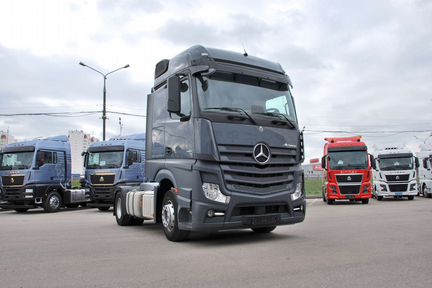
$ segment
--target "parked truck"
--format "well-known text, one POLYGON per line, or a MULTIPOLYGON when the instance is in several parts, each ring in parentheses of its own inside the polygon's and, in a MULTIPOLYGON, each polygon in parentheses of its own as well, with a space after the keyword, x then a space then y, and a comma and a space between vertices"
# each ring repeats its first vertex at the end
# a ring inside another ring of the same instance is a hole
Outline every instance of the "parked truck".
POLYGON ((322 191, 322 200, 331 206, 336 200, 341 200, 360 201, 364 204, 368 204, 369 200, 372 196, 372 180, 371 163, 373 163, 367 149, 367 145, 361 141, 361 136, 337 138, 325 138, 324 155, 321 161, 323 170, 325 170, 322 191))
POLYGON ((18 212, 25 212, 29 209, 34 208, 41 207, 47 212, 53 212, 57 211, 62 207, 76 207, 81 204, 85 204, 90 200, 88 190, 84 188, 76 189, 71 189, 71 151, 67 136, 58 136, 50 138, 16 143, 6 145, 0 155, 0 170, 2 197, 2 202, 0 206, 3 208, 14 209, 18 212))
POLYGON ((278 225, 299 223, 304 220, 306 211, 303 170, 300 165, 304 159, 302 134, 299 130, 294 102, 290 91, 291 81, 279 64, 244 54, 197 46, 193 46, 169 60, 162 60, 156 65, 154 86, 147 98, 146 145, 146 181, 138 187, 123 187, 115 192, 115 208, 114 214, 119 225, 141 224, 145 219, 149 222, 160 222, 167 238, 172 241, 186 240, 190 231, 214 231, 243 228, 250 228, 257 233, 269 233, 278 225))
POLYGON ((410 200, 414 199, 418 192, 417 190, 416 169, 419 165, 418 160, 409 149, 396 146, 388 146, 378 150, 374 153, 376 164, 373 172, 374 186, 374 195, 379 202, 385 197, 392 197, 397 198, 406 197, 410 200))
POLYGON ((91 200, 90 207, 95 207, 102 211, 106 211, 113 205, 114 199, 114 191, 120 186, 130 186, 137 185, 146 181, 145 176, 145 134, 136 134, 122 137, 113 138, 107 141, 96 142, 90 146, 84 155, 86 187, 90 189, 91 200))
POLYGON ((426 198, 432 198, 432 149, 429 147, 421 147, 421 151, 417 155, 419 160, 418 177, 418 187, 419 193, 423 195, 426 198))

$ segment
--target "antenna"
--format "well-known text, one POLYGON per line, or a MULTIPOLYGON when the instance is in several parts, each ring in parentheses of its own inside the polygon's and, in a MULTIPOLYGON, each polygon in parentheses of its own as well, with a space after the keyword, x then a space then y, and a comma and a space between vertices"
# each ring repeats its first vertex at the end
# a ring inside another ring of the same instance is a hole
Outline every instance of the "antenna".
POLYGON ((119 118, 119 128, 120 132, 119 130, 119 136, 123 135, 122 134, 123 126, 122 121, 120 116, 119 118))
POLYGON ((248 55, 248 54, 245 48, 243 43, 242 42, 243 51, 244 49, 244 54, 243 54, 246 58, 248 55))

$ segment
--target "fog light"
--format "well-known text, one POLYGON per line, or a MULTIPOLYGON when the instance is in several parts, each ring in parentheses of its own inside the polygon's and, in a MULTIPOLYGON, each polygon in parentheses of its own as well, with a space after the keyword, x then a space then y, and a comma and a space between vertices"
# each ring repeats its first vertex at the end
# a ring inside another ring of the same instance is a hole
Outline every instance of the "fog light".
POLYGON ((214 217, 215 213, 215 211, 213 210, 209 210, 208 209, 207 216, 211 218, 212 217, 214 217))
POLYGON ((219 186, 218 184, 210 183, 203 183, 202 187, 205 197, 210 200, 222 203, 228 204, 230 200, 230 197, 225 195, 220 191, 219 186))
POLYGON ((380 184, 380 189, 381 191, 386 192, 387 190, 386 186, 382 184, 380 184))
POLYGON ((296 190, 291 195, 292 202, 293 201, 299 199, 302 195, 302 183, 297 183, 296 188, 296 190))
POLYGON ((410 185, 410 190, 416 190, 416 184, 414 183, 410 185))

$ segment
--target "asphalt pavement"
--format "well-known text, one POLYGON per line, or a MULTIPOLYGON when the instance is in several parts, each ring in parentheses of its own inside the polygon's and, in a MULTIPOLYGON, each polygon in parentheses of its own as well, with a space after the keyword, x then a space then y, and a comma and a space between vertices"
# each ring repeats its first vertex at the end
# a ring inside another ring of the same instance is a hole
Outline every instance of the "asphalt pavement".
POLYGON ((188 242, 176 243, 167 241, 159 226, 148 224, 135 227, 121 227, 117 225, 111 211, 102 213, 95 209, 73 209, 47 215, 38 209, 21 215, 11 211, 0 211, 0 287, 325 287, 432 287, 432 199, 417 198, 413 201, 403 200, 371 201, 369 205, 342 203, 329 206, 318 199, 308 200, 307 216, 305 222, 295 225, 278 227, 273 233, 264 235, 255 234, 249 230, 239 230, 214 234, 195 234, 188 242))

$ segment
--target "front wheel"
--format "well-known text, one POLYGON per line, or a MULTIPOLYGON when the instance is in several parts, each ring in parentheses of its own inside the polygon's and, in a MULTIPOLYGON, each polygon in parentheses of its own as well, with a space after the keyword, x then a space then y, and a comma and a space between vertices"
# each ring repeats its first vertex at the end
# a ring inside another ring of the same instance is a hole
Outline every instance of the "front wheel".
POLYGON ((327 199, 327 204, 329 205, 333 205, 335 200, 333 199, 327 199))
POLYGON ((409 195, 411 196, 408 196, 408 200, 414 200, 414 196, 413 195, 409 195))
POLYGON ((126 214, 126 198, 124 193, 119 192, 118 194, 117 192, 115 199, 114 212, 117 224, 121 226, 127 226, 132 225, 132 217, 126 214))
POLYGON ((161 212, 161 216, 163 229, 167 239, 174 242, 178 242, 183 241, 187 239, 189 235, 189 231, 180 230, 178 227, 178 221, 176 217, 178 210, 178 206, 175 195, 169 190, 165 195, 163 201, 161 212))
POLYGON ((383 196, 378 196, 375 198, 379 201, 382 201, 383 200, 383 196))
POLYGON ((62 204, 62 199, 59 193, 55 191, 53 191, 49 193, 46 199, 44 204, 44 208, 45 212, 55 212, 59 211, 62 204))
POLYGON ((253 232, 263 234, 272 232, 276 227, 277 226, 271 226, 269 227, 263 227, 255 228, 251 228, 253 232))
POLYGON ((369 203, 369 199, 362 199, 362 204, 368 204, 369 203))

